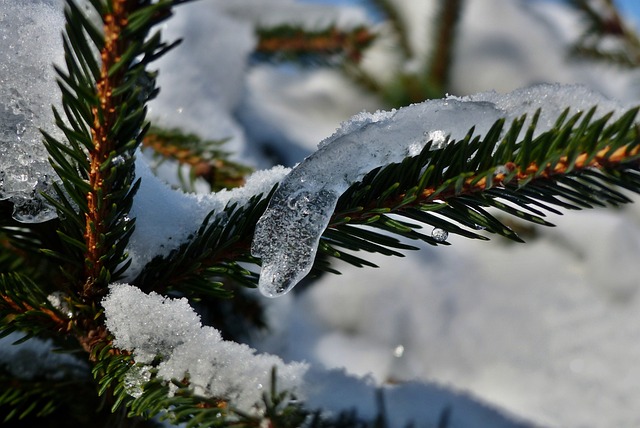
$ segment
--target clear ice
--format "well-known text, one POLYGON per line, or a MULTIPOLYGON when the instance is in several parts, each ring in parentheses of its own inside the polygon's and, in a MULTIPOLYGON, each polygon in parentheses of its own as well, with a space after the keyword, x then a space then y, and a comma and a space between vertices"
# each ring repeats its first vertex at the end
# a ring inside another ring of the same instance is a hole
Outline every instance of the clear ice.
POLYGON ((63 63, 60 32, 63 27, 63 14, 57 1, 25 2, 0 2, 0 200, 10 200, 14 206, 13 218, 23 222, 43 222, 56 216, 55 212, 41 195, 40 191, 50 191, 50 182, 55 173, 49 164, 40 129, 44 129, 51 134, 58 136, 50 106, 58 103, 59 93, 56 85, 52 62, 63 63))
POLYGON ((505 118, 508 126, 511 121, 525 114, 530 118, 537 109, 542 109, 535 133, 540 133, 552 127, 556 119, 565 108, 570 106, 574 113, 598 105, 601 115, 611 111, 624 112, 620 105, 582 86, 572 85, 540 85, 506 94, 488 92, 462 98, 450 97, 439 100, 431 100, 389 112, 361 113, 345 123, 330 137, 319 144, 319 149, 294 168, 283 180, 274 194, 265 212, 258 222, 252 245, 252 254, 263 259, 258 289, 267 297, 276 297, 290 291, 312 268, 321 235, 328 225, 339 197, 352 184, 360 180, 372 169, 401 161, 406 157, 418 155, 429 140, 434 140, 434 148, 446 144, 448 140, 461 140, 473 126, 475 135, 484 135, 498 119, 505 118))

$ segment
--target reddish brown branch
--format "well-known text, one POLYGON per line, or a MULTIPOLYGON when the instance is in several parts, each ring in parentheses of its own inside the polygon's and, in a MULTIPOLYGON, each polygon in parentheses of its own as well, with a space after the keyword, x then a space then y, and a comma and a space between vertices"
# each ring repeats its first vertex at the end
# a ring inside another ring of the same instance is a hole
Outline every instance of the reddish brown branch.
POLYGON ((18 303, 10 297, 6 295, 0 295, 0 299, 10 308, 14 311, 14 315, 9 315, 9 317, 13 317, 30 312, 39 312, 48 316, 54 326, 51 330, 64 333, 68 333, 71 329, 71 325, 70 320, 59 316, 56 312, 44 307, 37 308, 32 306, 25 302, 18 303))
POLYGON ((375 37, 367 28, 360 27, 350 31, 344 31, 333 27, 327 31, 317 33, 307 32, 303 30, 275 32, 261 34, 256 51, 269 54, 277 53, 291 55, 344 53, 351 61, 356 62, 360 61, 363 50, 371 44, 375 37))
POLYGON ((118 98, 113 96, 113 91, 122 82, 123 72, 116 73, 110 76, 108 71, 120 60, 125 48, 121 36, 123 28, 127 25, 128 7, 129 0, 113 0, 113 13, 104 17, 104 25, 105 43, 100 55, 102 64, 100 78, 96 85, 99 104, 91 108, 94 119, 91 130, 94 149, 89 153, 90 162, 89 181, 91 189, 87 195, 88 210, 85 219, 86 264, 85 269, 86 282, 82 291, 82 295, 87 298, 96 293, 95 284, 103 267, 102 257, 105 251, 103 241, 107 226, 105 219, 110 208, 108 201, 102 197, 110 191, 105 180, 108 170, 101 170, 101 166, 107 161, 110 153, 116 146, 116 142, 110 138, 110 132, 117 119, 118 98))

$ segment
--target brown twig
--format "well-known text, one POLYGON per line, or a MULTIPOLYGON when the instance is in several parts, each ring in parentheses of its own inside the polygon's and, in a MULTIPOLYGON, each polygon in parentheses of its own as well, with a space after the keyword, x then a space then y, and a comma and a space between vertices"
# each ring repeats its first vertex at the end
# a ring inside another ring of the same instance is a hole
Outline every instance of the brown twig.
POLYGON ((96 293, 95 284, 103 267, 103 256, 106 248, 102 245, 106 231, 106 217, 110 206, 103 196, 109 192, 109 187, 105 179, 107 172, 100 167, 107 161, 112 150, 117 146, 110 136, 110 131, 116 122, 119 99, 113 95, 113 91, 122 82, 124 70, 110 75, 109 71, 117 64, 124 52, 125 47, 122 41, 121 34, 127 22, 130 0, 114 0, 112 6, 112 12, 104 17, 104 25, 105 43, 100 53, 102 63, 100 77, 96 85, 99 104, 91 108, 94 119, 91 129, 93 148, 89 154, 90 163, 89 178, 90 190, 87 195, 88 210, 85 219, 86 264, 85 269, 85 276, 86 280, 82 292, 83 297, 88 298, 96 293))

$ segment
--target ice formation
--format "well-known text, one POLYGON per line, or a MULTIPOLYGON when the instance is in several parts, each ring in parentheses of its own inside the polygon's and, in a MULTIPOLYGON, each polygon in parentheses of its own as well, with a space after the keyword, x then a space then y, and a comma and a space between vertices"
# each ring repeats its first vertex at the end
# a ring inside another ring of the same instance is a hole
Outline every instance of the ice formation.
POLYGON ((212 327, 202 326, 199 317, 190 306, 186 298, 178 299, 166 298, 155 293, 146 294, 136 287, 126 284, 112 284, 108 296, 102 301, 106 317, 106 326, 115 336, 114 346, 132 351, 137 364, 127 379, 127 387, 131 394, 139 396, 149 378, 147 368, 155 357, 161 356, 162 360, 157 367, 159 377, 169 382, 173 379, 184 379, 187 375, 195 394, 229 399, 234 407, 246 411, 255 410, 254 406, 260 401, 264 390, 269 387, 272 368, 277 367, 279 388, 295 391, 307 369, 307 365, 300 363, 285 364, 279 357, 266 354, 256 354, 254 350, 245 345, 223 340, 219 331, 212 327))
POLYGON ((62 48, 60 32, 63 27, 63 14, 58 1, 15 2, 4 0, 0 2, 0 200, 10 200, 14 205, 14 219, 25 222, 42 222, 54 217, 56 213, 39 194, 48 190, 52 177, 56 176, 48 161, 39 129, 43 129, 52 134, 57 134, 50 105, 58 103, 59 94, 54 79, 53 62, 62 63, 62 48))
POLYGON ((551 128, 559 115, 569 106, 575 113, 597 105, 601 114, 612 111, 623 112, 622 106, 582 86, 572 85, 541 85, 504 94, 489 92, 461 98, 455 97, 428 101, 389 112, 361 113, 345 123, 331 137, 320 143, 319 149, 294 168, 280 184, 264 214, 258 222, 252 246, 252 254, 262 259, 259 289, 265 296, 274 297, 288 292, 309 272, 313 264, 322 232, 326 229, 339 197, 350 185, 361 179, 372 169, 401 161, 406 157, 418 154, 429 140, 434 140, 434 148, 446 143, 445 135, 454 141, 462 138, 475 126, 475 135, 484 135, 498 119, 505 118, 508 123, 524 114, 531 116, 538 108, 543 109, 535 132, 540 133, 551 128))

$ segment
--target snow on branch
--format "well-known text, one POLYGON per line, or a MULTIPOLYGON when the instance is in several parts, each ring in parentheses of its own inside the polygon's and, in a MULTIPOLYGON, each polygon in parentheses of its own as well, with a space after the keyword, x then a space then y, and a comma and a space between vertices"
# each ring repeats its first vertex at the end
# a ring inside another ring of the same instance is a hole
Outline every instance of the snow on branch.
POLYGON ((496 121, 503 118, 509 123, 527 114, 528 121, 522 129, 526 130, 535 112, 540 109, 534 137, 553 128, 558 118, 570 106, 576 113, 597 106, 599 116, 614 111, 614 119, 628 109, 582 86, 541 85, 502 95, 492 91, 462 98, 454 97, 428 101, 388 112, 378 112, 374 114, 361 113, 345 123, 330 137, 321 143, 318 150, 293 169, 280 184, 264 214, 258 222, 252 246, 252 254, 263 259, 259 287, 264 296, 275 297, 286 293, 311 271, 322 233, 328 225, 339 198, 351 185, 359 181, 370 171, 418 155, 428 142, 432 142, 432 149, 437 149, 451 141, 461 140, 473 128, 475 136, 484 136, 496 121))
POLYGON ((113 345, 132 352, 137 365, 128 379, 129 394, 135 396, 140 393, 149 378, 140 374, 149 369, 156 358, 161 361, 157 366, 157 376, 169 383, 173 379, 188 379, 195 395, 229 400, 234 408, 250 412, 261 399, 263 393, 269 385, 273 367, 277 368, 279 386, 289 391, 295 391, 307 369, 307 365, 302 363, 285 364, 278 356, 257 353, 246 345, 223 340, 219 331, 212 327, 202 326, 200 318, 191 307, 186 298, 176 299, 166 298, 156 293, 146 294, 136 287, 126 284, 113 284, 109 286, 110 294, 101 302, 105 310, 107 328, 117 337, 113 345))

